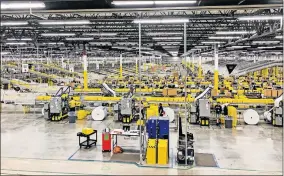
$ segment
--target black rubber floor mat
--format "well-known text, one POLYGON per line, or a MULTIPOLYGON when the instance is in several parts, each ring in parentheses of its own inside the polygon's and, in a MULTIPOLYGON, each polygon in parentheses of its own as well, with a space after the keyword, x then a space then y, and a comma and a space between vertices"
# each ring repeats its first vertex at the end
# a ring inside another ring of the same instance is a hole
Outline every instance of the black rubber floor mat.
POLYGON ((120 154, 113 154, 110 160, 112 161, 123 162, 135 162, 135 163, 139 162, 140 159, 139 154, 133 154, 129 153, 125 154, 127 153, 124 153, 120 154))
POLYGON ((205 153, 195 153, 195 162, 196 166, 205 167, 218 167, 215 159, 213 154, 205 153))

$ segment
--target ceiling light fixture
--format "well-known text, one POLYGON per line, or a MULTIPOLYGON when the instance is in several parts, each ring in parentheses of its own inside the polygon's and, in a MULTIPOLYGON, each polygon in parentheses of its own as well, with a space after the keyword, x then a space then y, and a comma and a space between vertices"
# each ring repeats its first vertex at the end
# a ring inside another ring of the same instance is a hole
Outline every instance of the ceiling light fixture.
POLYGON ((154 37, 151 39, 156 40, 182 40, 182 37, 154 37))
POLYGON ((6 40, 10 41, 14 41, 18 40, 25 41, 32 41, 32 39, 30 38, 18 38, 20 39, 13 38, 9 38, 6 40))
POLYGON ((251 46, 231 46, 231 48, 249 48, 251 46))
POLYGON ((194 0, 187 1, 183 0, 179 0, 181 1, 113 1, 112 4, 115 5, 119 6, 134 5, 161 5, 178 4, 193 4, 197 2, 194 0))
POLYGON ((28 43, 25 42, 20 42, 12 43, 14 42, 5 43, 8 45, 24 45, 28 43))
POLYGON ((256 33, 256 31, 217 31, 216 34, 219 35, 236 35, 241 34, 239 35, 244 34, 249 34, 256 33))
POLYGON ((1 26, 17 26, 28 25, 28 22, 26 21, 1 21, 1 26))
POLYGON ((93 40, 94 38, 89 37, 87 38, 66 38, 66 40, 71 41, 77 41, 75 40, 80 41, 93 40))
POLYGON ((185 23, 189 22, 189 19, 178 18, 174 19, 176 18, 170 18, 166 19, 136 19, 132 22, 137 23, 145 24, 149 23, 147 24, 163 23, 185 23))
POLYGON ((238 39, 241 37, 233 36, 210 36, 209 39, 238 39))
POLYGON ((197 2, 195 0, 187 1, 182 0, 178 0, 176 1, 155 1, 153 2, 157 5, 161 5, 174 4, 193 4, 197 2))
POLYGON ((225 43, 227 42, 215 41, 205 41, 200 43, 207 44, 214 44, 225 43))
POLYGON ((154 5, 154 1, 113 1, 112 4, 115 5, 119 6, 128 5, 154 5))
POLYGON ((282 36, 277 36, 274 38, 278 39, 282 39, 284 37, 282 36))
POLYGON ((77 25, 90 24, 90 21, 88 20, 76 20, 70 21, 72 20, 68 21, 54 20, 47 20, 45 21, 39 21, 39 24, 44 25, 77 25))
POLYGON ((54 42, 48 42, 50 43, 45 43, 43 44, 54 45, 64 45, 64 43, 62 42, 56 42, 58 43, 54 42))
POLYGON ((165 32, 166 33, 161 32, 157 32, 157 33, 152 32, 150 33, 146 33, 146 35, 151 36, 167 35, 183 35, 183 33, 181 32, 167 32, 169 33, 165 32))
POLYGON ((83 35, 94 36, 114 36, 118 34, 116 33, 83 33, 83 35))
POLYGON ((110 38, 105 37, 101 37, 100 40, 126 40, 129 38, 125 37, 120 38, 116 37, 112 37, 110 38))
POLYGON ((35 2, 29 1, 31 2, 2 2, 1 5, 1 10, 14 9, 40 9, 45 8, 45 4, 42 2, 35 2))
POLYGON ((253 44, 264 43, 280 43, 280 41, 253 41, 253 44))
POLYGON ((75 36, 75 33, 43 33, 40 35, 48 37, 62 36, 75 36))
POLYGON ((276 47, 273 46, 271 47, 258 47, 258 49, 272 49, 276 47))
POLYGON ((250 21, 257 20, 261 21, 266 20, 282 20, 282 16, 277 15, 273 16, 266 16, 262 15, 264 16, 249 16, 239 17, 238 19, 241 21, 250 21))

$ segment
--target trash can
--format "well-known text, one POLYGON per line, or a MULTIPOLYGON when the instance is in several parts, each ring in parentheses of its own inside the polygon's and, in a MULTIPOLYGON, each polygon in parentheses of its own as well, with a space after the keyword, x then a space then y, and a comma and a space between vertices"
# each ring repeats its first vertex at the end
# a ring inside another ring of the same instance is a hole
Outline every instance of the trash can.
POLYGON ((225 117, 225 128, 232 128, 233 124, 232 126, 233 122, 232 117, 227 117, 229 116, 225 117))
POLYGON ((75 123, 76 121, 76 115, 75 111, 70 112, 68 113, 69 123, 75 123))

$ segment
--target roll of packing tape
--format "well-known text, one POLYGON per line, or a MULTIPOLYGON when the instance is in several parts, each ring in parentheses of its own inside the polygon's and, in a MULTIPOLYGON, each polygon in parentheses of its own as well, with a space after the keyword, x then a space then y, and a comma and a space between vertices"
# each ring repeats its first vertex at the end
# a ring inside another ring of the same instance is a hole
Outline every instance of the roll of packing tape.
POLYGON ((243 114, 243 115, 245 123, 250 125, 254 125, 258 124, 258 123, 260 119, 259 115, 256 111, 252 109, 250 109, 246 110, 243 114))
POLYGON ((107 115, 107 109, 105 107, 101 106, 100 106, 98 107, 97 107, 93 110, 91 116, 92 114, 92 119, 95 121, 100 121, 104 120, 107 115))
POLYGON ((164 113, 164 117, 168 117, 169 118, 169 122, 173 122, 175 118, 175 113, 173 109, 168 107, 165 107, 164 109, 165 115, 164 113))

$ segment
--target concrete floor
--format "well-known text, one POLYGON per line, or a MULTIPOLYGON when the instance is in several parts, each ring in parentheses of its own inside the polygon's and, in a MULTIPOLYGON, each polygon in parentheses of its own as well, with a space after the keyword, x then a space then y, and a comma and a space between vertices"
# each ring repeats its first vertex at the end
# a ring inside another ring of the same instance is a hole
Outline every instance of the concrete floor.
MULTIPOLYGON (((79 121, 75 124, 70 124, 67 122, 48 122, 38 115, 30 114, 26 115, 22 114, 5 114, 1 113, 1 173, 6 174, 106 174, 162 174, 166 175, 175 174, 235 174, 272 175, 282 174, 282 128, 277 128, 266 124, 262 124, 257 126, 239 126, 235 129, 202 128, 190 125, 189 129, 195 135, 195 151, 199 153, 210 153, 214 155, 219 167, 215 168, 204 168, 196 167, 189 169, 175 164, 176 146, 176 139, 177 133, 172 131, 170 137, 170 163, 168 168, 159 168, 130 164, 109 162, 110 154, 101 152, 101 132, 105 127, 115 128, 119 127, 119 124, 114 124, 111 119, 100 122, 96 122, 84 120, 79 121), (77 133, 84 127, 91 127, 98 130, 98 146, 89 150, 83 149, 79 150, 77 133)), ((133 149, 138 149, 138 145, 137 141, 132 141, 119 139, 120 144, 124 147, 129 146, 133 149)))

